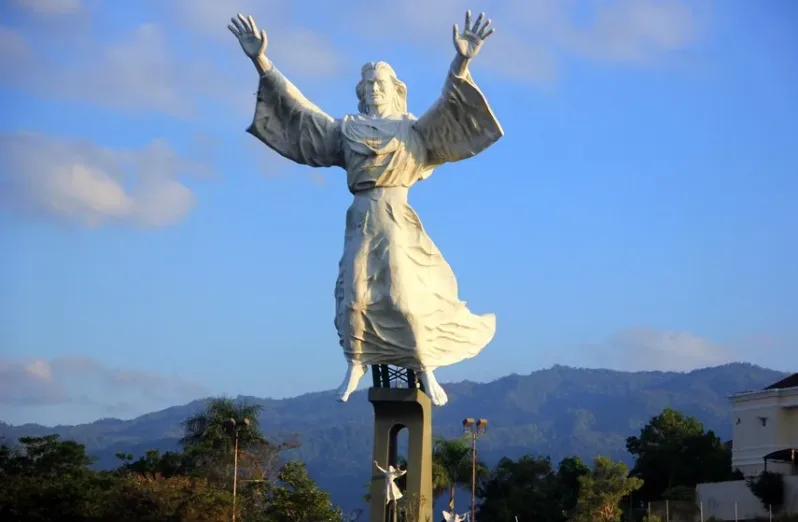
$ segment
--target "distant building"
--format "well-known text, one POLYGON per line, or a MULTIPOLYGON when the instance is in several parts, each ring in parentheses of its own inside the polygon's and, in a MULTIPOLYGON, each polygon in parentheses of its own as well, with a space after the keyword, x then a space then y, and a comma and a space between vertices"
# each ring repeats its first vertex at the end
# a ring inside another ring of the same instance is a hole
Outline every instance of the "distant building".
POLYGON ((731 397, 733 413, 732 467, 738 469, 746 476, 757 475, 765 469, 787 475, 798 475, 798 372, 762 390, 737 393, 731 397))
MULTIPOLYGON (((747 477, 757 476, 764 470, 778 472, 784 476, 785 486, 785 498, 784 513, 789 514, 798 513, 798 372, 762 390, 741 392, 730 397, 733 408, 732 418, 733 440, 727 443, 732 449, 732 468, 737 469, 747 477)), ((720 520, 742 520, 767 516, 768 512, 750 492, 743 480, 726 482, 699 484, 696 491, 696 500, 701 503, 705 519, 712 516, 720 520)))

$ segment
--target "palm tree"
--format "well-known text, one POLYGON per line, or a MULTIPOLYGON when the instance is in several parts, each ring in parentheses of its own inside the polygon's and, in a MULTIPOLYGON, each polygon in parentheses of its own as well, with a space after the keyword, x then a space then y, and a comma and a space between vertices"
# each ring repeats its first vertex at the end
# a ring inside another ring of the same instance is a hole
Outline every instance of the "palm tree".
POLYGON ((193 415, 181 423, 183 434, 180 443, 186 451, 195 448, 233 451, 233 440, 231 436, 230 419, 238 420, 249 419, 249 425, 239 431, 239 445, 243 447, 253 443, 265 442, 258 420, 258 416, 263 408, 260 404, 250 404, 233 400, 227 397, 220 397, 208 401, 203 410, 193 415))
MULTIPOLYGON (((449 510, 454 514, 454 499, 456 487, 460 485, 470 487, 472 479, 472 448, 465 439, 447 439, 443 437, 436 437, 433 449, 433 494, 436 499, 448 490, 449 494, 449 510)), ((482 461, 477 461, 476 466, 477 478, 487 475, 489 471, 482 461)))
POLYGON ((225 468, 232 464, 232 456, 234 449, 235 432, 230 420, 241 421, 248 418, 249 424, 238 428, 239 455, 268 446, 258 422, 258 415, 262 409, 261 405, 244 403, 223 397, 209 400, 202 411, 196 413, 181 423, 184 433, 180 441, 187 455, 190 455, 197 466, 204 467, 209 472, 213 472, 211 468, 215 468, 215 475, 230 476, 225 468))

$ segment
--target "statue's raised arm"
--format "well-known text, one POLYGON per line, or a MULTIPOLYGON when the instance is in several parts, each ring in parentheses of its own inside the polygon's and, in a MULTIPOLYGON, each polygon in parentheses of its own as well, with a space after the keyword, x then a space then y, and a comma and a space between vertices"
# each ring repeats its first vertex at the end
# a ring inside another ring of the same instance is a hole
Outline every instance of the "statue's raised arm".
POLYGON ((228 28, 237 38, 246 55, 251 58, 260 74, 260 80, 254 117, 247 131, 283 156, 297 163, 317 167, 344 166, 340 124, 304 97, 300 91, 277 70, 265 54, 268 40, 265 31, 259 30, 252 16, 239 15, 233 18, 228 28))
POLYGON ((454 162, 474 156, 494 143, 503 136, 503 131, 484 96, 473 80, 468 68, 469 63, 479 52, 486 39, 494 32, 489 19, 485 21, 485 16, 482 12, 472 25, 471 13, 467 10, 463 32, 460 32, 456 23, 453 28, 453 42, 456 50, 456 54, 447 76, 441 96, 431 108, 415 123, 415 127, 422 137, 427 151, 427 164, 432 167, 449 162, 454 162))

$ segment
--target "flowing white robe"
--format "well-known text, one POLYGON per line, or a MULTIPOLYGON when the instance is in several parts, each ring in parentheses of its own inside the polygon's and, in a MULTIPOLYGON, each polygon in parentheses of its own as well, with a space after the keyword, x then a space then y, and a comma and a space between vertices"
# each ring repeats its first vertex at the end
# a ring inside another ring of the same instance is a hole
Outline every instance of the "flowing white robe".
POLYGON ((276 68, 261 75, 254 119, 247 131, 285 157, 297 163, 317 167, 337 166, 346 169, 348 186, 355 198, 347 213, 343 253, 334 292, 336 304, 334 323, 347 361, 360 365, 389 364, 420 371, 450 365, 479 354, 495 334, 495 315, 475 315, 459 300, 456 276, 422 226, 419 217, 407 202, 407 191, 415 182, 427 178, 436 166, 474 156, 498 140, 504 134, 489 105, 469 74, 462 77, 449 73, 441 97, 419 120, 409 114, 390 120, 350 114, 337 121, 308 101, 276 68))

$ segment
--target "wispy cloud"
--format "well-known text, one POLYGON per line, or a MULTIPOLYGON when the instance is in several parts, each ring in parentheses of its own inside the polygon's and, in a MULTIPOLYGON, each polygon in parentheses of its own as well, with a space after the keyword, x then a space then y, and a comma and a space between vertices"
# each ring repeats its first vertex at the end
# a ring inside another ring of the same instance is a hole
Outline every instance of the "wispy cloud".
POLYGON ((210 107, 231 110, 234 115, 251 114, 256 80, 254 69, 240 64, 247 61, 227 27, 230 17, 242 10, 267 21, 270 38, 269 53, 288 74, 316 77, 339 74, 342 57, 329 40, 334 34, 323 36, 292 21, 290 3, 285 1, 264 2, 251 0, 236 2, 208 0, 163 2, 153 2, 151 6, 158 15, 158 23, 146 22, 107 35, 99 32, 97 4, 63 0, 42 2, 18 0, 15 6, 34 16, 21 26, 0 25, 0 83, 48 99, 86 102, 130 114, 152 111, 184 119, 193 118, 210 107), (53 21, 81 10, 86 16, 71 17, 82 27, 79 36, 70 32, 71 23, 53 25, 53 21), (56 45, 59 53, 50 51, 56 45))
POLYGON ((581 350, 582 360, 591 362, 595 365, 629 371, 657 370, 664 371, 689 371, 694 369, 728 363, 736 359, 734 350, 712 342, 687 331, 666 331, 641 327, 622 331, 613 335, 602 344, 583 346, 581 350))
POLYGON ((179 155, 164 141, 155 141, 143 149, 133 150, 114 149, 101 146, 89 141, 55 138, 33 133, 0 134, 0 207, 20 214, 38 216, 84 225, 94 226, 110 222, 125 223, 148 227, 170 225, 186 215, 194 205, 194 194, 181 180, 186 177, 206 174, 208 167, 179 155))
POLYGON ((207 394, 207 390, 202 384, 172 376, 167 376, 152 372, 114 368, 90 357, 76 356, 50 359, 35 358, 23 360, 0 359, 0 404, 16 407, 29 407, 63 405, 80 405, 93 407, 102 415, 144 411, 148 408, 171 405, 178 402, 186 402, 207 394))
POLYGON ((705 7, 700 10, 694 5, 678 0, 664 2, 657 0, 617 0, 610 2, 595 0, 580 1, 572 0, 508 0, 501 3, 467 0, 441 0, 437 2, 418 0, 379 3, 357 0, 342 16, 349 17, 351 12, 359 13, 360 23, 352 25, 364 38, 390 38, 400 44, 411 43, 429 49, 451 50, 445 46, 453 22, 462 25, 463 12, 470 7, 475 15, 482 9, 493 19, 497 32, 486 45, 478 63, 480 67, 493 69, 511 79, 538 83, 549 82, 556 78, 567 59, 581 59, 599 63, 650 67, 663 64, 675 54, 688 48, 700 37, 705 7))
MULTIPOLYGON (((56 57, 51 53, 37 53, 30 43, 31 35, 10 27, 0 27, 0 41, 8 46, 0 55, 0 70, 5 71, 0 79, 5 84, 53 99, 78 100, 128 112, 155 111, 182 117, 192 116, 200 99, 221 96, 235 89, 224 75, 217 74, 211 62, 177 56, 167 44, 163 28, 154 24, 143 24, 103 45, 69 45, 65 43, 56 57)), ((247 92, 242 86, 241 93, 247 92)))
POLYGON ((252 16, 268 34, 268 53, 286 72, 311 77, 335 76, 340 73, 341 63, 346 59, 336 48, 332 39, 339 35, 342 28, 330 27, 330 31, 323 33, 311 30, 297 21, 296 13, 306 9, 319 8, 315 3, 280 0, 175 0, 169 3, 161 2, 159 6, 173 23, 187 30, 196 37, 207 39, 226 51, 228 56, 237 55, 236 59, 244 59, 234 38, 227 28, 230 18, 240 13, 252 16))
MULTIPOLYGON (((330 76, 338 74, 347 58, 333 42, 345 33, 367 42, 390 40, 398 46, 412 45, 426 54, 449 52, 450 24, 460 23, 464 11, 473 4, 472 0, 381 2, 354 0, 346 10, 328 7, 333 22, 320 31, 304 26, 296 12, 316 5, 308 1, 206 0, 151 3, 163 22, 142 24, 105 42, 89 28, 87 40, 73 47, 61 41, 57 60, 49 53, 35 53, 30 40, 38 38, 35 26, 22 30, 0 26, 0 68, 3 82, 47 96, 83 100, 126 111, 154 110, 178 116, 191 116, 202 99, 214 99, 236 106, 243 100, 251 101, 252 84, 242 77, 243 69, 229 65, 242 58, 236 42, 225 26, 238 11, 253 15, 269 33, 269 54, 291 75, 330 76), (180 31, 180 46, 169 38, 180 31), (177 52, 190 47, 199 52, 177 52)), ((701 36, 703 11, 682 1, 634 0, 599 1, 547 0, 509 0, 500 4, 483 6, 499 29, 484 50, 477 66, 493 69, 513 81, 551 83, 569 59, 647 67, 661 65, 690 47, 701 36)), ((78 0, 18 1, 39 14, 68 13, 80 8, 78 0)))

